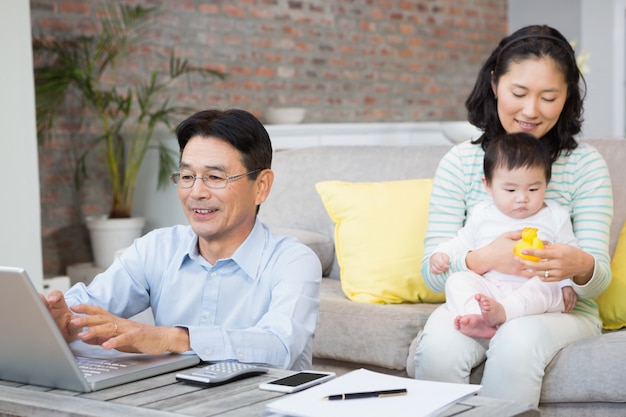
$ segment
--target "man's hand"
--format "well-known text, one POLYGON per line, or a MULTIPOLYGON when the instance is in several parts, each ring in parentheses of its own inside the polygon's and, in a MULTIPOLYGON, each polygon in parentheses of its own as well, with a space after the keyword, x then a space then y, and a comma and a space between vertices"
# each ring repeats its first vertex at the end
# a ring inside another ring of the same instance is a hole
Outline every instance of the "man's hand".
POLYGON ((49 293, 47 298, 42 294, 40 294, 40 298, 44 303, 64 338, 67 344, 76 340, 77 336, 81 329, 80 327, 71 326, 71 319, 73 315, 66 303, 63 295, 59 290, 54 290, 49 293))
POLYGON ((182 353, 191 350, 189 336, 185 328, 156 326, 121 318, 114 315, 99 307, 81 304, 72 307, 72 310, 81 315, 74 315, 71 319, 71 325, 85 329, 77 335, 85 343, 101 345, 104 349, 114 349, 126 352, 137 352, 155 355, 170 352, 182 353))

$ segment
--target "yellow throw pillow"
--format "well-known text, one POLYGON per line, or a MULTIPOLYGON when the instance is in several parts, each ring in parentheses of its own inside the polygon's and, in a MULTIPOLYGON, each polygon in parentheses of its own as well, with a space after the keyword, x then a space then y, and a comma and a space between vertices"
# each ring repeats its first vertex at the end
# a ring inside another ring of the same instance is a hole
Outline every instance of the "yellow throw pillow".
POLYGON ((617 245, 611 263, 612 279, 611 283, 605 292, 600 295, 597 300, 599 307, 600 316, 602 320, 604 329, 612 330, 619 329, 626 326, 626 222, 625 222, 620 233, 617 245))
POLYGON ((423 240, 425 236, 432 179, 415 179, 401 181, 352 183, 339 181, 328 181, 317 183, 316 188, 328 213, 335 224, 335 248, 340 269, 340 277, 343 291, 349 299, 360 302, 382 304, 391 303, 444 302, 444 294, 431 292, 422 279, 420 269, 424 249, 423 240))

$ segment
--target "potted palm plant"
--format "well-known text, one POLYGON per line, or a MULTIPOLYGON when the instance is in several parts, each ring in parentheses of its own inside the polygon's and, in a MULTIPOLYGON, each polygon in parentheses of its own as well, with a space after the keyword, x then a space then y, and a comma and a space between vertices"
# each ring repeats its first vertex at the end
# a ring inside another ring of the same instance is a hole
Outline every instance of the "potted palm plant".
POLYGON ((166 137, 170 137, 175 121, 192 110, 188 107, 172 104, 168 96, 169 89, 181 77, 188 80, 192 74, 223 78, 223 73, 212 69, 193 66, 170 51, 166 70, 156 69, 144 75, 133 76, 131 81, 120 84, 116 73, 119 63, 131 58, 148 40, 147 34, 158 12, 156 8, 121 4, 113 5, 105 3, 103 13, 96 23, 97 32, 89 35, 77 35, 61 39, 50 39, 43 36, 33 38, 33 49, 37 63, 34 68, 38 135, 39 141, 46 141, 67 96, 78 97, 85 111, 84 119, 95 125, 96 134, 78 160, 75 170, 75 181, 78 187, 87 174, 86 164, 87 156, 97 154, 104 162, 111 186, 111 210, 106 219, 88 219, 87 224, 90 231, 96 266, 105 267, 109 265, 116 250, 128 246, 142 231, 144 219, 134 220, 131 216, 137 175, 149 148, 157 148, 159 157, 159 188, 167 183, 169 174, 177 168, 177 154, 162 141, 166 137), (118 230, 126 222, 134 223, 135 234, 124 238, 124 243, 102 244, 94 240, 94 233, 102 234, 108 223, 118 230), (156 133, 165 131, 167 135, 160 139, 156 133), (99 247, 107 252, 101 255, 97 252, 99 247))

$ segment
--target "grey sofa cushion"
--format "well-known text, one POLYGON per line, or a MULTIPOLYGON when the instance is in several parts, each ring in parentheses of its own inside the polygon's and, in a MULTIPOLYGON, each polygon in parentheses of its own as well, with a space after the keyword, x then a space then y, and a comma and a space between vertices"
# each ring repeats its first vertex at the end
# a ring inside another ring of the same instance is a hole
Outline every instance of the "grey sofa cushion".
POLYGON ((328 274, 332 268, 335 257, 334 243, 333 240, 322 234, 301 229, 291 228, 283 228, 273 227, 271 232, 281 235, 291 236, 294 237, 314 251, 320 260, 324 277, 328 274))
POLYGON ((339 280, 323 278, 321 288, 320 316, 314 339, 314 357, 371 365, 390 369, 405 370, 410 343, 423 327, 428 317, 439 304, 389 304, 383 305, 353 302, 343 294, 339 280))
POLYGON ((626 331, 617 331, 608 333, 572 344, 564 348, 554 359, 546 369, 541 397, 541 403, 591 402, 626 402, 626 331))

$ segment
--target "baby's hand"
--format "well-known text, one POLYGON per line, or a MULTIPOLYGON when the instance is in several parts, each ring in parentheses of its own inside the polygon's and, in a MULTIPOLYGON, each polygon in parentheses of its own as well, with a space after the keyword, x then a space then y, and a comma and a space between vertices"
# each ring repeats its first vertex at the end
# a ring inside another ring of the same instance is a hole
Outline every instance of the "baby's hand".
POLYGON ((447 272, 449 268, 450 259, 448 255, 444 253, 434 253, 430 258, 430 264, 431 272, 435 274, 441 274, 447 272))
POLYGON ((564 305, 564 312, 567 313, 571 312, 576 304, 578 297, 574 289, 570 286, 564 286, 562 289, 564 305))

